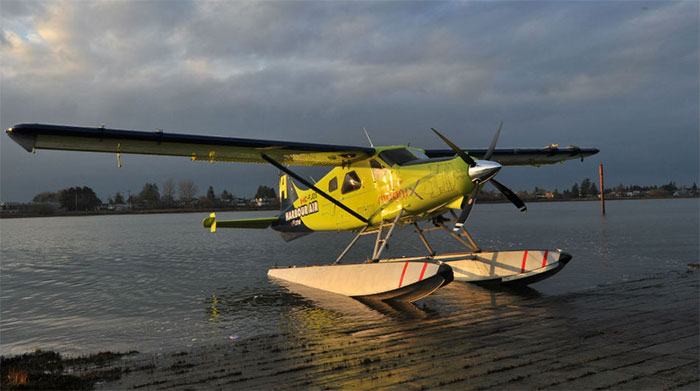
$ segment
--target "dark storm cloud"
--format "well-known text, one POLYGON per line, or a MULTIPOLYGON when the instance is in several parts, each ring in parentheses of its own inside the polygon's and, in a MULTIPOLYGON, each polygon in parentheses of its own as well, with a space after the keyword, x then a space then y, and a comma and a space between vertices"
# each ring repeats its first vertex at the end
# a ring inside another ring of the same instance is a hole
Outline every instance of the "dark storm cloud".
MULTIPOLYGON (((1 126, 5 128, 19 122, 47 122, 187 132, 332 143, 365 144, 360 128, 366 126, 377 143, 403 143, 431 147, 443 147, 427 130, 431 125, 443 129, 463 146, 486 146, 499 120, 506 121, 501 146, 540 146, 557 143, 599 147, 603 152, 591 161, 537 169, 512 169, 500 175, 517 189, 537 185, 561 187, 595 174, 594 165, 599 159, 606 161, 612 182, 657 183, 670 180, 686 183, 698 180, 698 2, 525 2, 501 3, 397 2, 375 3, 326 2, 238 3, 216 2, 71 2, 31 3, 2 1, 1 126)), ((267 167, 195 164, 182 159, 127 157, 125 168, 116 171, 113 156, 43 151, 31 156, 2 135, 2 200, 24 200, 41 191, 79 184, 93 185, 102 195, 128 189, 135 191, 145 181, 163 182, 166 177, 196 178, 201 187, 210 184, 249 195, 258 183, 275 184, 275 170, 267 167)))

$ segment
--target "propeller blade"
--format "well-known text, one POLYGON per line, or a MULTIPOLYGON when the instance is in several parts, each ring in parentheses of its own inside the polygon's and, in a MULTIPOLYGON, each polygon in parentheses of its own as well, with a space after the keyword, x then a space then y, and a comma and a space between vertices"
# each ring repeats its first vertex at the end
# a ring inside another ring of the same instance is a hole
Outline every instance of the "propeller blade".
POLYGON ((504 185, 492 178, 489 182, 493 185, 505 196, 521 211, 524 212, 528 209, 525 204, 517 195, 504 185))
POLYGON ((439 132, 436 129, 432 128, 430 129, 439 137, 466 163, 471 167, 475 166, 476 162, 465 152, 439 132))
POLYGON ((467 219, 476 200, 477 195, 479 190, 479 186, 475 185, 466 202, 462 207, 462 210, 459 216, 456 220, 455 224, 452 231, 460 231, 467 219))
POLYGON ((495 150, 500 134, 503 123, 502 121, 501 121, 494 136, 490 145, 486 153, 483 158, 485 160, 489 160, 490 158, 493 154, 495 150))

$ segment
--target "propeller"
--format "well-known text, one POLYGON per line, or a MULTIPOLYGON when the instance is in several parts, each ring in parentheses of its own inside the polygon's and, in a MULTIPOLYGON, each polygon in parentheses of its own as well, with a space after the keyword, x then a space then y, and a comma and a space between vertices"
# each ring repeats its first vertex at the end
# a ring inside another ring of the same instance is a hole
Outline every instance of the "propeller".
POLYGON ((475 185, 468 197, 463 201, 461 213, 456 220, 453 230, 458 231, 462 228, 470 213, 476 200, 480 187, 484 183, 489 182, 520 210, 524 212, 527 208, 522 200, 512 191, 504 185, 493 178, 502 167, 497 162, 489 161, 495 150, 502 128, 503 122, 501 122, 498 127, 490 144, 484 156, 483 160, 476 161, 472 158, 463 150, 435 129, 430 129, 447 144, 468 166, 469 177, 475 185))
POLYGON ((503 122, 501 121, 494 136, 490 145, 483 159, 485 160, 489 160, 493 154, 495 150, 501 131, 503 124, 503 122))
POLYGON ((479 190, 479 186, 477 183, 465 202, 462 203, 462 209, 460 214, 457 218, 453 230, 458 231, 463 227, 464 223, 467 219, 476 200, 477 195, 479 190))
POLYGON ((477 165, 476 161, 475 161, 465 152, 443 135, 435 129, 431 127, 431 130, 447 144, 461 159, 467 163, 469 167, 473 167, 477 165))
POLYGON ((495 187, 515 205, 520 211, 524 212, 527 210, 527 206, 525 204, 517 195, 504 185, 494 179, 490 179, 490 183, 495 187))

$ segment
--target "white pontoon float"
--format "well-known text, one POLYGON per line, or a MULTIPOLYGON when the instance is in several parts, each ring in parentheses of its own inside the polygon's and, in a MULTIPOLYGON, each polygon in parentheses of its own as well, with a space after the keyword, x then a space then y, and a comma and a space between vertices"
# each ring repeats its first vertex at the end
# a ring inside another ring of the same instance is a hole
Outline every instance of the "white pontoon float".
POLYGON ((270 269, 267 274, 270 277, 334 293, 352 297, 382 300, 392 300, 412 302, 430 294, 453 279, 452 268, 443 263, 425 259, 419 261, 407 260, 402 262, 315 266, 306 266, 270 269))
POLYGON ((454 280, 482 285, 520 286, 530 284, 552 276, 563 268, 571 260, 572 256, 560 250, 529 249, 525 250, 491 251, 481 249, 463 226, 457 233, 447 229, 442 221, 437 220, 434 228, 422 229, 414 223, 417 233, 430 255, 422 256, 382 259, 380 257, 393 230, 394 221, 386 235, 382 233, 383 226, 371 231, 361 230, 332 265, 316 266, 304 266, 270 269, 267 275, 273 278, 350 297, 412 302, 426 296, 454 280), (365 263, 343 265, 337 264, 362 235, 377 234, 372 258, 365 263), (437 255, 423 233, 434 229, 443 230, 465 246, 469 251, 437 255))

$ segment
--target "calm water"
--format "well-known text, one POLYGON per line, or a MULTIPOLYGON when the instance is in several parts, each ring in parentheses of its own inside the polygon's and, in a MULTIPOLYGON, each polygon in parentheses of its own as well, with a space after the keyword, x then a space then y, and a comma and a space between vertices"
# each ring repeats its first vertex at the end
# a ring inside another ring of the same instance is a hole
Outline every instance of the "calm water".
MULTIPOLYGON (((169 351, 287 330, 299 312, 318 311, 317 304, 267 280, 266 271, 272 265, 326 263, 333 260, 351 238, 350 234, 315 234, 287 244, 272 230, 223 230, 211 235, 199 225, 205 214, 147 215, 6 219, 0 221, 1 258, 0 339, 3 354, 14 354, 41 348, 70 353, 84 353, 107 350, 169 351)), ((686 270, 687 264, 699 262, 699 200, 609 201, 607 217, 600 217, 597 202, 533 203, 525 216, 506 204, 478 205, 470 218, 473 234, 483 248, 560 248, 574 255, 572 262, 557 276, 532 286, 540 295, 560 295, 599 285, 661 273, 686 270)), ((416 235, 406 228, 396 233, 387 256, 410 255, 424 251, 416 235)), ((365 237, 346 259, 364 259, 370 251, 371 239, 365 237)), ((428 237, 439 250, 458 249, 456 243, 434 232, 428 237)), ((271 215, 275 212, 219 213, 220 219, 271 215)), ((367 307, 363 321, 387 322, 387 317, 367 307)), ((449 311, 451 306, 441 304, 439 291, 431 302, 432 312, 449 311)), ((341 319, 358 316, 337 311, 333 315, 341 319)))

